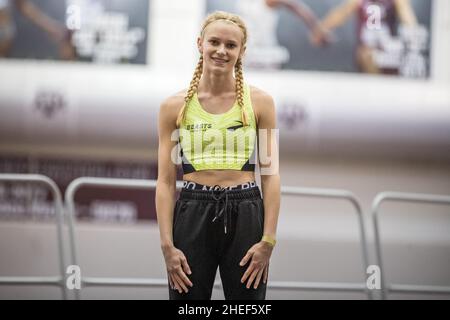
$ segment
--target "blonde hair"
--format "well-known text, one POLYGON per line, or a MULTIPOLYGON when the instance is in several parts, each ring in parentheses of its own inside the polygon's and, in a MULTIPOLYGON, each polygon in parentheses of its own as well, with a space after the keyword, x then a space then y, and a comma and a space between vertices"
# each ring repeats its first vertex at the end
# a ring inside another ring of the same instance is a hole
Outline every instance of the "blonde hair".
MULTIPOLYGON (((216 11, 207 16, 207 17, 203 23, 200 36, 203 39, 206 27, 213 22, 222 20, 233 23, 239 27, 243 34, 242 47, 245 46, 247 39, 247 30, 245 24, 241 18, 237 15, 222 11, 216 11)), ((175 126, 180 127, 185 116, 187 107, 193 96, 198 89, 199 82, 203 72, 203 57, 201 54, 187 92, 184 98, 184 103, 178 115, 175 126)), ((236 96, 238 104, 241 109, 241 118, 244 126, 248 126, 248 120, 247 115, 244 109, 244 83, 242 65, 242 61, 239 57, 234 67, 236 83, 236 96)))

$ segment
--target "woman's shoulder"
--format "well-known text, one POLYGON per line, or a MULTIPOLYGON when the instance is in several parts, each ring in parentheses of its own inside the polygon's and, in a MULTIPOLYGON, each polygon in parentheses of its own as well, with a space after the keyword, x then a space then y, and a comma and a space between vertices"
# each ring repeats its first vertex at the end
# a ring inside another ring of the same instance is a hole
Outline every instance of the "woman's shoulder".
POLYGON ((250 86, 250 93, 251 97, 252 105, 257 117, 271 111, 275 108, 273 97, 268 93, 263 90, 251 85, 250 86))
POLYGON ((184 103, 184 98, 186 94, 187 90, 188 89, 184 89, 171 95, 164 99, 160 107, 160 112, 177 115, 184 103))
POLYGON ((252 85, 249 85, 252 102, 261 102, 265 103, 273 101, 273 99, 271 95, 265 91, 252 85))

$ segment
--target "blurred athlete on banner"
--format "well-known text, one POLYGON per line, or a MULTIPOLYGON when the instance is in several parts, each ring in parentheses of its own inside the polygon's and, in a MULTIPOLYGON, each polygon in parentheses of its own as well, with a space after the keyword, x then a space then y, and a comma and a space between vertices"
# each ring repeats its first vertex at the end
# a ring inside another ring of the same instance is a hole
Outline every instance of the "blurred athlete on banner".
POLYGON ((46 33, 58 46, 59 55, 61 59, 69 60, 74 58, 74 51, 71 45, 70 39, 71 35, 67 29, 60 23, 49 16, 41 10, 30 0, 0 0, 0 57, 6 57, 9 55, 14 39, 16 36, 16 27, 12 13, 12 10, 17 9, 21 14, 46 33))
POLYGON ((317 18, 310 8, 302 2, 289 0, 238 0, 236 4, 237 11, 247 23, 250 36, 248 44, 248 55, 246 58, 246 66, 261 68, 280 68, 282 64, 288 62, 290 56, 288 50, 278 43, 276 31, 279 17, 275 9, 283 7, 289 10, 302 20, 310 30, 314 30, 319 36, 317 38, 321 45, 326 45, 329 41, 329 34, 322 29, 317 18))
POLYGON ((399 74, 414 76, 423 76, 426 71, 425 59, 419 52, 425 50, 428 33, 423 27, 418 26, 417 18, 409 0, 347 0, 332 10, 321 22, 321 28, 313 31, 311 35, 312 42, 318 46, 322 45, 324 31, 328 32, 348 21, 352 14, 357 14, 357 30, 358 42, 356 50, 356 63, 361 72, 370 73, 399 74), (397 29, 398 22, 400 25, 397 29))

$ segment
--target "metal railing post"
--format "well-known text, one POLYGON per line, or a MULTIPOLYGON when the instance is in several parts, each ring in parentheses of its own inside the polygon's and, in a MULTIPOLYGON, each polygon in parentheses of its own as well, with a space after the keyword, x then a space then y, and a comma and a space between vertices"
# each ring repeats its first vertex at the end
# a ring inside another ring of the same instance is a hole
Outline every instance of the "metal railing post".
POLYGON ((446 293, 446 294, 450 293, 450 287, 446 286, 433 286, 415 285, 393 284, 387 285, 384 276, 384 266, 382 257, 380 237, 379 218, 379 208, 382 202, 389 201, 429 203, 450 205, 450 196, 443 195, 421 194, 413 193, 393 192, 385 191, 377 194, 372 204, 372 214, 374 230, 376 255, 377 263, 380 269, 381 297, 383 300, 387 298, 387 291, 398 292, 423 293, 435 293, 439 294, 446 293))
MULTIPOLYGON (((77 191, 83 186, 94 186, 116 188, 122 188, 124 187, 136 189, 147 189, 151 190, 156 188, 156 180, 105 178, 85 177, 81 177, 72 181, 67 188, 65 194, 65 202, 68 215, 69 239, 71 251, 71 261, 73 265, 78 265, 77 251, 76 246, 76 239, 74 229, 75 222, 74 221, 75 211, 74 198, 77 191)), ((165 286, 167 285, 167 281, 160 279, 134 279, 112 278, 82 277, 81 283, 84 286, 161 286, 163 281, 165 286)), ((76 300, 81 298, 78 289, 75 293, 76 300)), ((177 182, 177 188, 181 188, 182 184, 181 182, 177 182)))
POLYGON ((57 236, 58 256, 60 273, 60 277, 0 277, 0 285, 53 285, 60 286, 63 300, 67 299, 67 296, 65 280, 65 256, 64 252, 63 227, 64 222, 62 198, 61 194, 56 183, 47 176, 36 174, 0 174, 0 181, 23 182, 43 183, 52 191, 53 198, 55 209, 57 232, 57 236))
MULTIPOLYGON (((368 250, 368 246, 364 218, 360 203, 356 196, 351 192, 346 190, 334 189, 312 188, 291 187, 285 186, 287 187, 281 187, 281 193, 287 195, 307 196, 314 197, 319 197, 343 199, 348 200, 355 208, 359 223, 359 227, 360 245, 362 257, 363 271, 363 279, 366 280, 366 272, 369 265, 368 250)), ((362 287, 363 291, 366 291, 369 299, 373 299, 372 291, 367 288, 364 280, 364 284, 362 287)), ((348 284, 348 286, 353 288, 360 287, 358 284, 348 284)), ((334 288, 335 290, 340 286, 332 283, 330 290, 334 288)), ((320 287, 324 287, 323 283, 320 287)), ((340 285, 344 287, 344 284, 340 285)))

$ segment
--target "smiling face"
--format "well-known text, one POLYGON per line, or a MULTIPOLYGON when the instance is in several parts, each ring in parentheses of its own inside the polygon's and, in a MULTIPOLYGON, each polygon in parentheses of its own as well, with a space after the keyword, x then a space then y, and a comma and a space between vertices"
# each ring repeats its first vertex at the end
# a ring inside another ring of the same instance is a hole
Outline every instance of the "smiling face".
POLYGON ((219 20, 209 24, 204 31, 203 36, 198 38, 197 42, 199 51, 203 55, 204 63, 204 67, 214 72, 232 72, 238 58, 242 58, 246 48, 242 45, 244 36, 242 30, 235 23, 219 20))

